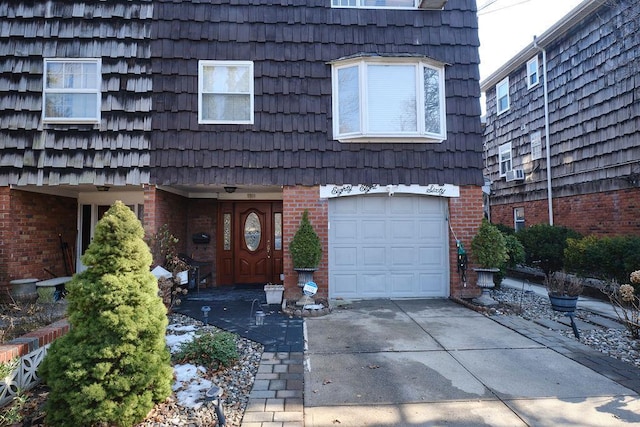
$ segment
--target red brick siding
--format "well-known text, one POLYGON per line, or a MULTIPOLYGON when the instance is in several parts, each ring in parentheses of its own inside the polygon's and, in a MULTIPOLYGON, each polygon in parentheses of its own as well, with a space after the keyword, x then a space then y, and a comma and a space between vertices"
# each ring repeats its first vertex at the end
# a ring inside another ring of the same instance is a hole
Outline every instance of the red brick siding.
POLYGON ((0 292, 3 292, 4 288, 9 286, 9 267, 8 269, 9 256, 11 253, 11 249, 10 244, 12 236, 12 227, 10 221, 10 187, 0 187, 0 269, 0 292))
POLYGON ((195 260, 202 261, 211 261, 211 268, 202 267, 201 272, 205 274, 211 271, 211 278, 207 281, 207 286, 216 285, 216 273, 215 266, 216 254, 217 212, 218 201, 214 199, 190 199, 188 207, 188 223, 187 234, 185 238, 187 248, 186 253, 195 260), (211 239, 209 244, 193 244, 192 235, 200 232, 204 232, 209 234, 211 239))
POLYGON ((283 269, 285 276, 284 284, 285 288, 285 299, 296 299, 300 297, 300 291, 297 285, 297 274, 293 269, 292 261, 288 249, 291 241, 299 226, 302 215, 306 208, 309 212, 309 220, 321 241, 323 252, 321 261, 318 270, 314 274, 314 280, 318 286, 317 296, 321 298, 328 298, 328 201, 319 199, 319 187, 284 187, 283 192, 283 218, 284 264, 283 269))
MULTIPOLYGON (((602 193, 595 193, 553 199, 554 224, 568 227, 584 235, 640 235, 640 217, 638 213, 640 206, 640 189, 635 188, 602 193)), ((548 208, 547 199, 522 203, 498 205, 491 205, 491 214, 492 222, 514 227, 513 218, 513 209, 517 207, 524 207, 525 213, 525 225, 529 226, 541 223, 548 223, 548 208)))
MULTIPOLYGON (((144 190, 144 215, 143 220, 146 236, 152 236, 165 224, 167 224, 172 235, 178 238, 180 242, 175 246, 178 252, 187 252, 187 229, 188 207, 188 199, 179 195, 161 190, 151 186, 147 186, 144 190)), ((154 259, 154 264, 162 264, 163 260, 154 259)))
MULTIPOLYGON (((153 236, 163 224, 168 224, 172 234, 179 239, 177 247, 178 252, 182 252, 199 261, 211 261, 212 265, 211 269, 203 269, 203 273, 207 273, 211 270, 212 275, 208 283, 215 285, 216 233, 217 209, 218 201, 211 199, 190 199, 158 189, 153 186, 146 186, 144 190, 144 214, 143 223, 146 235, 153 236), (205 232, 210 234, 211 240, 209 244, 194 244, 191 235, 198 232, 205 232)), ((160 264, 164 261, 155 259, 154 265, 160 264)))
POLYGON ((449 198, 449 224, 453 232, 449 233, 450 292, 452 297, 463 298, 471 298, 479 295, 482 291, 475 285, 476 279, 476 275, 472 268, 475 266, 473 262, 473 255, 471 249, 471 241, 473 237, 477 232, 483 216, 482 195, 482 191, 481 187, 473 186, 460 187, 460 198, 449 198), (456 237, 460 240, 468 255, 469 261, 466 277, 466 286, 463 282, 460 275, 457 270, 457 254, 456 237))
POLYGON ((44 270, 45 268, 58 276, 66 275, 59 236, 72 248, 74 264, 77 233, 77 199, 15 190, 3 187, 0 193, 0 214, 2 219, 0 223, 0 237, 2 242, 0 256, 0 264, 3 265, 0 287, 8 287, 11 280, 26 278, 48 279, 52 276, 44 270))

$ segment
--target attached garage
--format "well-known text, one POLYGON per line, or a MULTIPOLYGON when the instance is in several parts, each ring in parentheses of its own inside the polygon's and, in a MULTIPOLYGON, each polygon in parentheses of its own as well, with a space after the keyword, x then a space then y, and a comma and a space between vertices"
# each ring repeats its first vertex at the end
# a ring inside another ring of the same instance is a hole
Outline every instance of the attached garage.
POLYGON ((386 194, 375 194, 333 198, 329 200, 329 298, 381 298, 447 297, 449 293, 448 235, 446 218, 447 198, 421 195, 397 194, 392 197, 386 194))

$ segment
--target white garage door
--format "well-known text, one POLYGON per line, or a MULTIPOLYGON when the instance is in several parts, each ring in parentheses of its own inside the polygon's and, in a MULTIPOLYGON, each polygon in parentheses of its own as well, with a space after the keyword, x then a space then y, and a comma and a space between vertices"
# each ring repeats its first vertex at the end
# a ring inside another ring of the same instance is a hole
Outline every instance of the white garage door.
POLYGON ((331 298, 373 298, 448 297, 449 290, 448 236, 446 222, 446 199, 435 197, 396 194, 393 198, 386 195, 368 195, 337 198, 329 200, 329 293, 331 298))

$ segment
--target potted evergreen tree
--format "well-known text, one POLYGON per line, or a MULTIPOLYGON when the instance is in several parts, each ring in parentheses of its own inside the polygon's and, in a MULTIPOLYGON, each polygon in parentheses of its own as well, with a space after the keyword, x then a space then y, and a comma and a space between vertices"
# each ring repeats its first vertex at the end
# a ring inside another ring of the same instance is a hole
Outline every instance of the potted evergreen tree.
POLYGON ((319 237, 313 228, 308 218, 308 210, 304 210, 299 227, 294 236, 289 246, 289 249, 292 257, 293 267, 298 274, 298 286, 302 289, 306 283, 313 280, 313 273, 317 270, 322 254, 322 249, 319 237))
POLYGON ((477 233, 473 238, 471 244, 472 254, 480 268, 474 268, 478 276, 477 286, 482 287, 482 295, 474 301, 482 305, 493 305, 497 302, 491 298, 489 294, 489 289, 495 286, 493 277, 508 260, 508 253, 505 239, 503 235, 497 227, 490 223, 487 219, 483 218, 482 222, 477 233))

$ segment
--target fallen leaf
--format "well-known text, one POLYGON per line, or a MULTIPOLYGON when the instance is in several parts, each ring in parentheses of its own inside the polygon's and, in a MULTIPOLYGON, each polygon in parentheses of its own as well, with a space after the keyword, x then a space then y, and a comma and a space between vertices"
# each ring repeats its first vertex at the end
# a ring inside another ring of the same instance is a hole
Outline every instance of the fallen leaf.
POLYGON ((377 369, 381 367, 378 365, 369 365, 368 368, 371 369, 377 369))
POLYGON ((323 381, 323 385, 326 385, 332 383, 332 380, 328 379, 326 379, 323 381))
POLYGON ((334 424, 340 424, 341 422, 337 419, 336 419, 331 422, 334 424))

